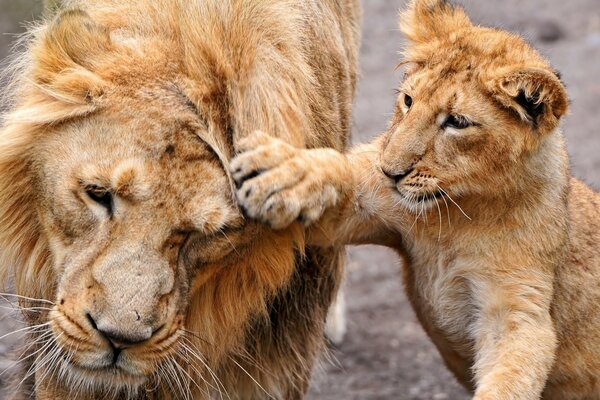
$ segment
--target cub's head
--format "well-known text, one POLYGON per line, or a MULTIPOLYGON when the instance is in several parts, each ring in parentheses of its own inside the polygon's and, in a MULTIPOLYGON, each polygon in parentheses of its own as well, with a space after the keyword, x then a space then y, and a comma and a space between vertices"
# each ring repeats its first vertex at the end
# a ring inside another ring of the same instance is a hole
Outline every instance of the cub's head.
POLYGON ((34 354, 36 376, 51 380, 69 376, 69 385, 112 392, 172 381, 179 372, 172 360, 184 354, 187 364, 199 359, 201 364, 186 370, 204 371, 202 364, 240 334, 250 313, 256 312, 293 270, 294 250, 291 240, 267 238, 268 246, 279 249, 270 259, 257 227, 244 223, 233 197, 232 183, 225 166, 229 147, 222 128, 212 120, 211 102, 202 102, 202 82, 192 90, 177 62, 163 54, 172 54, 173 45, 156 43, 135 47, 114 41, 110 34, 82 12, 68 11, 57 19, 32 43, 30 60, 13 109, 6 117, 0 136, 0 272, 11 277, 19 295, 44 301, 40 303, 23 301, 22 306, 34 305, 35 312, 28 313, 35 342, 43 344, 34 354), (191 91, 201 100, 192 101, 191 91))
POLYGON ((414 210, 432 206, 444 195, 464 196, 508 192, 525 183, 524 173, 532 156, 543 146, 548 146, 548 138, 554 135, 560 119, 567 111, 568 101, 565 89, 556 73, 541 56, 519 36, 499 30, 474 26, 462 9, 441 0, 415 0, 401 16, 401 29, 408 40, 403 63, 407 67, 405 79, 400 89, 395 114, 381 155, 381 168, 397 187, 401 203, 414 210))

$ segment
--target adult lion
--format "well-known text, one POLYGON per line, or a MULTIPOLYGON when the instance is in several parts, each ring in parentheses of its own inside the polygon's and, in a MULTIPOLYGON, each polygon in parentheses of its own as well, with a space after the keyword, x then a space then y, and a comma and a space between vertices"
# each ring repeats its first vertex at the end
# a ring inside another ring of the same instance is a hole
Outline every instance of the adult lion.
POLYGON ((298 146, 344 149, 350 128, 349 118, 356 77, 359 11, 353 0, 67 0, 66 9, 34 31, 27 50, 18 60, 9 105, 0 133, 0 265, 3 280, 13 282, 30 329, 11 399, 112 399, 301 398, 307 389, 312 367, 322 345, 323 324, 339 280, 342 257, 341 248, 319 250, 304 247, 302 229, 297 226, 277 233, 244 220, 235 203, 233 185, 226 167, 239 139, 259 128, 298 146))

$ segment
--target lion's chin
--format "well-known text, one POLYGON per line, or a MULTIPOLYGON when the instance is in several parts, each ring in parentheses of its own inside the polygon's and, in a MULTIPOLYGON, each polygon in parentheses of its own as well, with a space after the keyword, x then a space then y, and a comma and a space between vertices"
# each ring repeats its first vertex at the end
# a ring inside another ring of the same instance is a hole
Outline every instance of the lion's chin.
POLYGON ((78 387, 86 388, 91 391, 106 392, 110 393, 125 392, 130 394, 139 390, 143 387, 147 386, 151 376, 140 374, 130 368, 119 366, 111 366, 103 368, 89 368, 69 363, 64 369, 66 380, 70 387, 78 387))

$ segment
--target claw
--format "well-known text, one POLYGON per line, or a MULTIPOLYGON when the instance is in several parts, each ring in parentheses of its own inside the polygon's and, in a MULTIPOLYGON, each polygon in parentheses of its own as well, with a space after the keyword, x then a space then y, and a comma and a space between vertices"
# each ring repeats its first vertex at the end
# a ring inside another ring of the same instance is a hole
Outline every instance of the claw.
POLYGON ((235 174, 239 174, 239 172, 241 172, 241 167, 238 173, 234 173, 234 181, 236 188, 236 189, 240 189, 245 182, 257 177, 266 171, 262 169, 256 170, 255 170, 242 177, 236 177, 235 174))

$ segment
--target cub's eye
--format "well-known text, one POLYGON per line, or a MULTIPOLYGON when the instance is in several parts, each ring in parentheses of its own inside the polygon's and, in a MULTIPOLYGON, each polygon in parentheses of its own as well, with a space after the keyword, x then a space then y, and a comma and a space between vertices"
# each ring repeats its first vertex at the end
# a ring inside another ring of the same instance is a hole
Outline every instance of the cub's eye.
POLYGON ((448 127, 456 129, 465 129, 471 126, 472 126, 472 124, 469 120, 464 117, 460 116, 451 115, 446 118, 446 119, 442 125, 442 128, 446 128, 448 127))
POLYGON ((104 188, 97 186, 94 185, 86 187, 85 192, 88 197, 94 202, 104 207, 108 212, 111 216, 113 212, 113 199, 112 195, 109 191, 104 188))
POLYGON ((407 108, 410 109, 413 103, 413 101, 412 97, 406 94, 404 94, 404 103, 407 108))

